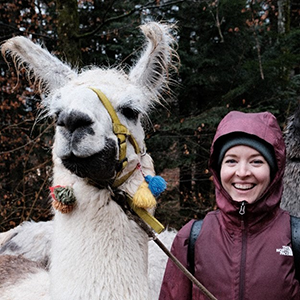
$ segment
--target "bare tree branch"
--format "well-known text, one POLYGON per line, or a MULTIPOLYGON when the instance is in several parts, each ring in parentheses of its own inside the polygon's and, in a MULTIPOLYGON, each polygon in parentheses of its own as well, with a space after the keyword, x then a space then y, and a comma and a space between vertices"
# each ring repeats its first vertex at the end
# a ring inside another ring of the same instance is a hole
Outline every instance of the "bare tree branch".
POLYGON ((215 16, 213 12, 211 8, 210 10, 210 14, 211 13, 215 21, 215 24, 218 30, 218 31, 220 38, 220 43, 224 43, 224 37, 222 33, 221 26, 221 25, 224 21, 224 18, 222 18, 220 22, 219 17, 219 0, 217 0, 213 3, 215 3, 216 9, 216 14, 215 16))
POLYGON ((139 7, 137 6, 133 9, 128 12, 125 13, 117 16, 106 19, 93 30, 89 32, 76 36, 76 38, 84 38, 92 36, 99 32, 104 26, 112 22, 117 21, 118 21, 131 15, 137 12, 141 11, 145 9, 154 9, 166 7, 170 6, 184 2, 184 0, 179 0, 177 1, 171 1, 166 3, 159 6, 155 5, 156 1, 151 1, 144 5, 139 7))

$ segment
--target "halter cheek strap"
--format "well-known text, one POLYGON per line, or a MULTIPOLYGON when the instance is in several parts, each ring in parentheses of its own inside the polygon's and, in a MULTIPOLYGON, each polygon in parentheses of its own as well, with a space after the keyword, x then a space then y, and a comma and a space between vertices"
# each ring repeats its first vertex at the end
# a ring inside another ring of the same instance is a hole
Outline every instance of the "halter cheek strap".
POLYGON ((122 171, 123 171, 127 164, 126 149, 127 151, 127 138, 135 150, 136 154, 140 154, 140 149, 138 144, 134 137, 131 134, 127 127, 121 123, 112 105, 108 99, 103 92, 98 89, 90 87, 90 89, 94 91, 106 109, 110 116, 112 121, 113 131, 117 137, 119 142, 119 156, 120 170, 118 170, 116 177, 117 178, 112 187, 117 187, 126 181, 135 170, 135 168, 133 171, 121 178, 119 178, 122 171))

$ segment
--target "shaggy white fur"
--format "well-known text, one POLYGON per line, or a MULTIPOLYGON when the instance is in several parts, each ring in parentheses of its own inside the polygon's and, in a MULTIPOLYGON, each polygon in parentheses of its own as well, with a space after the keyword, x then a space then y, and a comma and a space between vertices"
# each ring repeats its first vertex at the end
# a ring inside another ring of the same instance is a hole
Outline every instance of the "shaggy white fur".
POLYGON ((51 243, 53 232, 53 221, 47 222, 25 222, 18 226, 6 232, 0 234, 0 254, 11 255, 21 255, 28 259, 36 262, 42 265, 46 268, 50 267, 49 266, 49 259, 50 253, 51 243))
MULTIPOLYGON (((49 294, 44 292, 49 290, 49 275, 47 271, 51 250, 51 242, 53 234, 54 221, 46 222, 25 222, 13 229, 4 233, 0 233, 0 255, 10 255, 14 256, 21 255, 27 259, 41 264, 41 267, 36 274, 31 274, 28 279, 28 273, 25 278, 20 283, 21 289, 32 295, 25 298, 23 293, 20 298, 14 295, 16 289, 13 285, 2 290, 0 289, 3 293, 0 299, 5 300, 12 299, 16 300, 27 299, 35 299, 35 297, 42 300, 49 299, 49 294), (42 292, 29 288, 33 283, 38 283, 38 287, 42 292), (10 298, 13 294, 15 298, 10 298), (3 297, 8 294, 7 298, 3 297)), ((148 243, 148 276, 150 292, 150 299, 154 300, 158 298, 167 260, 166 254, 160 249, 156 243, 151 240, 148 243)), ((174 238, 177 232, 174 230, 164 230, 158 237, 165 246, 170 249, 174 238)), ((1 271, 1 259, 0 261, 0 273, 1 271)))
MULTIPOLYGON (((134 221, 129 219, 122 209, 113 199, 113 194, 110 187, 114 180, 119 168, 118 154, 118 140, 113 131, 111 118, 96 94, 89 87, 100 89, 107 97, 115 109, 122 124, 126 126, 144 152, 144 134, 140 119, 160 100, 160 94, 169 84, 169 70, 174 68, 174 40, 170 33, 172 27, 154 22, 142 25, 142 30, 148 41, 139 60, 128 74, 118 69, 110 69, 106 70, 95 68, 78 73, 60 61, 38 45, 23 37, 14 37, 2 45, 2 53, 11 55, 18 69, 25 63, 28 71, 33 73, 36 79, 46 90, 41 91, 44 105, 50 116, 58 116, 53 151, 54 172, 53 185, 72 186, 77 201, 74 210, 66 215, 56 210, 53 222, 40 224, 40 230, 45 230, 51 242, 48 254, 48 246, 41 247, 33 245, 48 245, 43 236, 39 241, 37 232, 23 244, 17 240, 26 226, 35 226, 33 222, 26 224, 1 236, 2 253, 11 254, 21 252, 27 259, 18 257, 18 263, 13 256, 4 256, 0 271, 11 270, 5 280, 0 283, 0 295, 6 299, 16 299, 14 295, 20 295, 21 299, 83 300, 135 300, 156 299, 158 290, 155 296, 150 294, 148 276, 148 237, 134 221), (23 264, 22 271, 18 276, 17 269, 10 269, 10 263, 23 264), (42 290, 31 288, 36 285, 38 274, 42 277, 40 284, 42 290), (45 269, 50 260, 49 281, 45 269), (36 248, 33 252, 26 250, 31 246, 36 248), (35 265, 32 260, 38 261, 41 265, 35 265), (49 289, 49 293, 40 294, 49 289)), ((122 172, 121 177, 134 170, 139 163, 145 175, 154 175, 153 161, 147 154, 135 153, 133 146, 128 141, 126 155, 128 164, 122 172)), ((133 195, 144 179, 142 173, 137 169, 118 189, 133 195)), ((153 277, 160 280, 166 259, 160 263, 160 271, 153 277)), ((154 287, 159 290, 159 283, 154 287)))

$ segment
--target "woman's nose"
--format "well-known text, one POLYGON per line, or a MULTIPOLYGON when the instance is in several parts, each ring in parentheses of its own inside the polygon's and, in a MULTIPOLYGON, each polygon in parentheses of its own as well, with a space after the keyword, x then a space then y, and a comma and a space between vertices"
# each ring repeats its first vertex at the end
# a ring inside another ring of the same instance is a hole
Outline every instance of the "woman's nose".
POLYGON ((250 175, 251 173, 250 169, 247 163, 245 162, 241 162, 237 165, 236 174, 237 176, 241 177, 245 177, 250 175))

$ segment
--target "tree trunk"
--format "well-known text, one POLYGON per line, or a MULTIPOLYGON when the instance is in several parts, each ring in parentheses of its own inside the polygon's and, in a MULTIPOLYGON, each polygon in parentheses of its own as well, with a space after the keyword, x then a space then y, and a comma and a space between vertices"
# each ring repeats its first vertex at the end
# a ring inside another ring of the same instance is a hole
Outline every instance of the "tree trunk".
POLYGON ((285 34, 289 32, 290 28, 290 0, 279 0, 277 1, 278 5, 278 33, 281 34, 285 34))
POLYGON ((58 48, 60 57, 66 61, 73 66, 81 65, 81 56, 80 41, 78 38, 79 24, 79 20, 78 7, 77 0, 56 0, 57 11, 58 15, 58 48))

